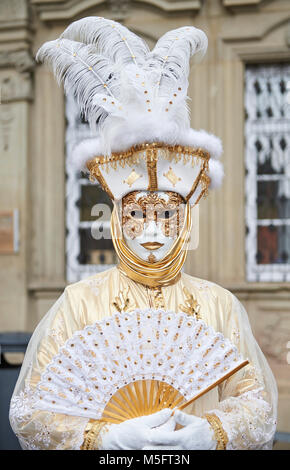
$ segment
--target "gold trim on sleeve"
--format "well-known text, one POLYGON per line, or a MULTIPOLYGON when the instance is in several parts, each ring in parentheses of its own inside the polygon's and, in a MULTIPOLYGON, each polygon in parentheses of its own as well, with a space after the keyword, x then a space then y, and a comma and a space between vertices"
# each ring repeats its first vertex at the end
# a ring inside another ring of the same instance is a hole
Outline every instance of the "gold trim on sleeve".
POLYGON ((226 450, 226 447, 228 442, 228 438, 227 434, 224 429, 220 420, 215 414, 205 414, 204 416, 207 420, 211 426, 214 432, 215 438, 216 442, 217 440, 217 445, 216 450, 226 450))
POLYGON ((106 423, 102 421, 97 421, 88 425, 85 435, 84 441, 81 447, 81 450, 97 450, 101 448, 102 444, 102 440, 103 434, 109 430, 109 425, 106 423))

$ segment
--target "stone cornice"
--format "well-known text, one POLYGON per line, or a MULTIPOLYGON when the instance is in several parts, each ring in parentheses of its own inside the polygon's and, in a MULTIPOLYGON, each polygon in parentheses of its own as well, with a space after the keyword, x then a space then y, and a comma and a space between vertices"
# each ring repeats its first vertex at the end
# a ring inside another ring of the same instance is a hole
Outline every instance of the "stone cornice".
POLYGON ((260 5, 265 1, 263 0, 223 0, 223 4, 224 6, 232 9, 236 8, 247 7, 255 7, 260 5))
POLYGON ((202 0, 128 0, 82 0, 81 2, 78 0, 31 0, 31 3, 35 8, 41 21, 48 22, 58 20, 69 20, 74 17, 80 15, 87 10, 91 8, 100 6, 107 7, 111 17, 117 18, 125 17, 130 8, 137 4, 141 4, 150 6, 167 13, 176 13, 184 11, 199 11, 202 5, 202 0))

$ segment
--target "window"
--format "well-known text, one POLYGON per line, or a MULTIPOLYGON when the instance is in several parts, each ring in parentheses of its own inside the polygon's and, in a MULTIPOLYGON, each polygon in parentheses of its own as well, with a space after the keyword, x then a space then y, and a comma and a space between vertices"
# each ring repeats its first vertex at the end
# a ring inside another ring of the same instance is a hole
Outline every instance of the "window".
POLYGON ((268 281, 285 282, 290 281, 290 109, 289 98, 290 76, 290 66, 286 64, 270 65, 250 65, 246 67, 245 86, 245 147, 246 169, 246 237, 247 281, 268 281))
POLYGON ((112 202, 107 195, 98 184, 90 182, 88 178, 81 172, 77 171, 70 162, 72 151, 76 143, 91 137, 88 124, 82 120, 79 114, 77 105, 72 97, 68 97, 66 101, 66 116, 67 120, 66 139, 66 242, 67 277, 68 282, 74 282, 109 268, 116 264, 117 258, 113 246, 112 241, 110 237, 103 237, 103 232, 110 233, 110 218, 112 207, 112 202), (97 204, 103 205, 94 211, 92 216, 92 208, 97 204))

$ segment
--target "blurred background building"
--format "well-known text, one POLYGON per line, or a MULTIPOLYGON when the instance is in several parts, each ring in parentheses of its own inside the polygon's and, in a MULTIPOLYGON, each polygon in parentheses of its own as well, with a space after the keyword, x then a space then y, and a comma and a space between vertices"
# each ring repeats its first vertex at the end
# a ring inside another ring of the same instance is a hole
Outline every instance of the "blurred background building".
POLYGON ((199 249, 189 252, 185 270, 191 275, 218 283, 233 292, 246 307, 254 333, 273 370, 279 386, 279 413, 278 432, 290 432, 290 63, 290 0, 0 0, 0 240, 0 332, 31 332, 36 325, 68 284, 111 266, 117 261, 110 240, 92 238, 91 228, 108 227, 110 212, 106 195, 81 174, 74 171, 68 163, 73 144, 89 134, 87 123, 83 121, 72 98, 65 99, 51 72, 34 61, 35 53, 43 42, 57 38, 69 23, 82 17, 93 15, 102 16, 122 22, 152 45, 166 31, 185 25, 193 25, 204 30, 209 38, 209 50, 204 60, 192 69, 189 89, 192 127, 205 129, 221 138, 224 146, 223 161, 226 175, 222 189, 210 194, 200 207, 199 249), (91 216, 91 207, 97 203, 107 204, 102 211, 91 216))

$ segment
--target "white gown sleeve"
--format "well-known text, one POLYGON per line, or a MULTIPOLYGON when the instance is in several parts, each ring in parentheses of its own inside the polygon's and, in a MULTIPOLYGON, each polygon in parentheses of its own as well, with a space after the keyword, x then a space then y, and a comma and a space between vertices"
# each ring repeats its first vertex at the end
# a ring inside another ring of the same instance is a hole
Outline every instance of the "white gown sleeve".
POLYGON ((221 426, 220 433, 223 438, 226 450, 245 450, 272 449, 277 420, 277 401, 278 397, 276 381, 270 368, 263 354, 252 333, 247 313, 241 302, 231 293, 231 300, 226 321, 227 325, 224 334, 234 342, 244 357, 249 359, 250 364, 219 386, 219 406, 207 413, 217 425, 221 426))
POLYGON ((89 419, 33 409, 35 387, 39 380, 41 374, 58 350, 73 333, 73 331, 79 328, 77 316, 74 312, 77 308, 70 299, 66 288, 63 293, 41 321, 34 332, 28 346, 20 373, 12 397, 10 407, 10 422, 13 430, 18 438, 22 448, 30 450, 79 450, 84 440, 84 433, 89 419))

